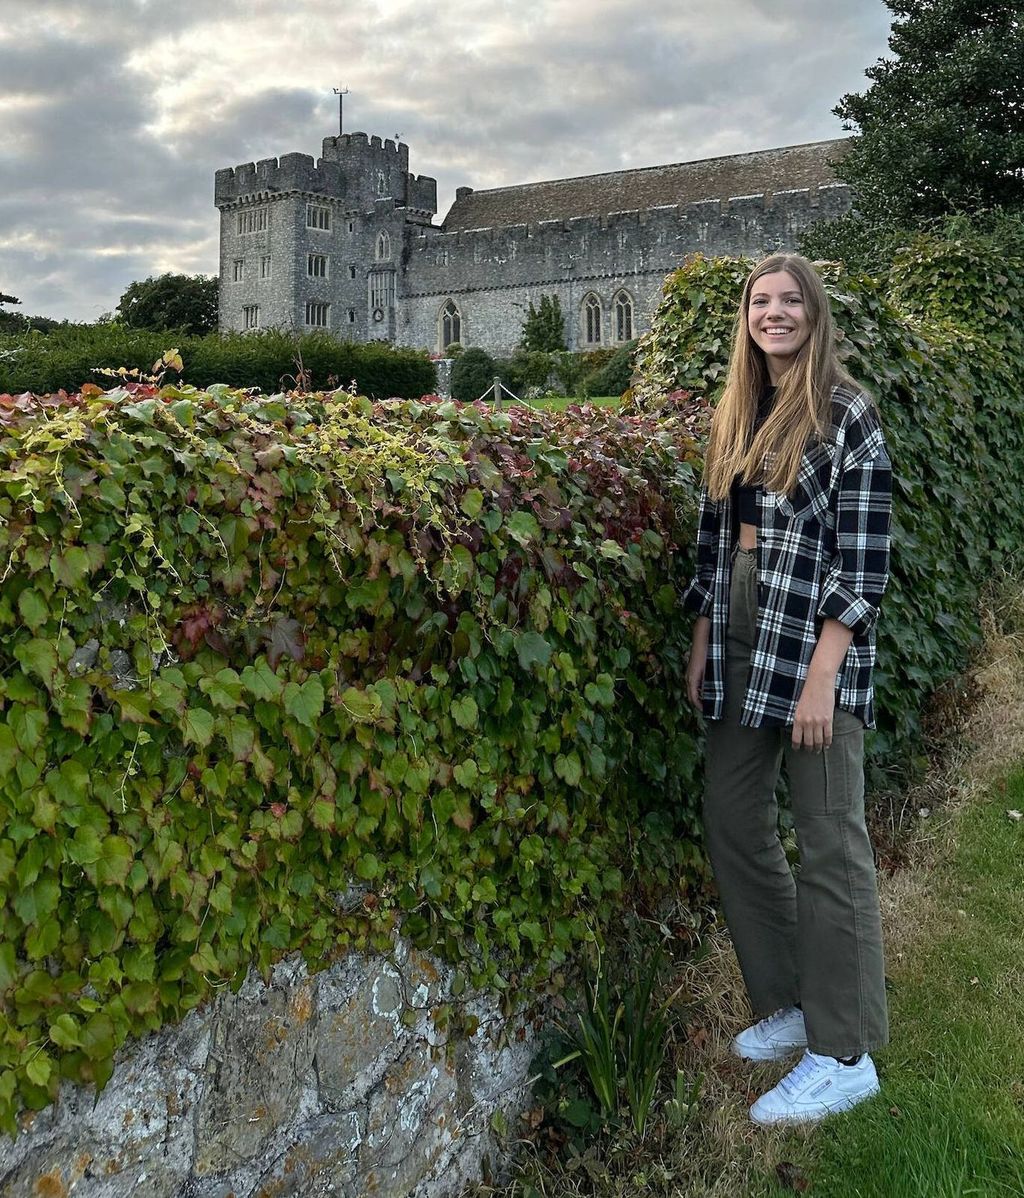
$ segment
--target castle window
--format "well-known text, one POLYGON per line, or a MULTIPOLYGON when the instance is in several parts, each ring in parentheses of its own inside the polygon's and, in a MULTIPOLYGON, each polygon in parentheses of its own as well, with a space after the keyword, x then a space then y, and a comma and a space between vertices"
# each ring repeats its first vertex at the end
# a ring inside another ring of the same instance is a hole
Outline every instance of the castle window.
POLYGON ((244 278, 244 259, 235 259, 233 262, 233 282, 241 282, 244 278))
POLYGON ((271 278, 272 269, 271 264, 271 255, 265 255, 261 257, 260 268, 260 277, 263 279, 267 279, 271 278))
POLYGON ((348 311, 348 320, 350 324, 355 324, 356 315, 355 310, 350 308, 348 311))
POLYGON ((388 183, 384 171, 378 169, 376 175, 376 187, 378 196, 382 197, 388 195, 388 183))
POLYGON ((326 230, 330 230, 330 209, 321 205, 307 204, 306 209, 306 227, 311 229, 326 230))
POLYGON ((375 254, 376 260, 381 261, 390 259, 391 255, 390 237, 385 231, 378 235, 375 254))
POLYGON ((329 303, 317 301, 307 301, 305 311, 305 324, 310 327, 327 328, 329 323, 329 303))
POLYGON ((267 211, 265 207, 247 209, 238 213, 237 233, 244 234, 265 231, 268 226, 267 211))
POLYGON ((348 232, 351 233, 354 231, 354 222, 350 221, 348 223, 348 232))
POLYGON ((439 316, 439 348, 442 353, 447 346, 456 343, 461 343, 461 313, 453 300, 448 299, 441 309, 439 316))
POLYGON ((243 307, 243 317, 244 327, 246 330, 259 328, 259 305, 248 305, 243 307))
POLYGON ((371 309, 385 311, 394 305, 394 273, 390 271, 371 272, 368 277, 369 289, 369 300, 371 309))
POLYGON ((623 290, 616 295, 614 303, 616 340, 620 342, 630 341, 633 337, 633 305, 629 293, 623 290))
POLYGON ((597 345, 601 343, 602 337, 602 314, 601 303, 597 296, 591 294, 585 298, 582 309, 584 342, 588 345, 597 345))
POLYGON ((357 269, 355 265, 349 265, 349 278, 354 280, 357 276, 357 269))
POLYGON ((328 278, 328 259, 326 255, 318 254, 307 254, 307 276, 311 278, 328 278))

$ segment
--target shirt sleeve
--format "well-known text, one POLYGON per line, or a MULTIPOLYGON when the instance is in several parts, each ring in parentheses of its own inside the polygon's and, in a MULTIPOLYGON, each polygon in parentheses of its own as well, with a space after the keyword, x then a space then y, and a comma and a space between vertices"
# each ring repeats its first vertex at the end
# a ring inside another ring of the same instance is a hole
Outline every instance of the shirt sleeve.
POLYGON ((891 464, 877 416, 864 416, 848 429, 847 448, 837 490, 836 527, 836 550, 824 574, 817 615, 822 618, 834 618, 858 634, 868 633, 876 621, 880 603, 889 575, 892 475, 891 464))
POLYGON ((697 614, 710 617, 713 603, 713 582, 716 565, 715 551, 718 511, 718 504, 709 498, 703 485, 700 494, 698 511, 696 552, 697 566, 695 574, 683 594, 682 605, 697 614))

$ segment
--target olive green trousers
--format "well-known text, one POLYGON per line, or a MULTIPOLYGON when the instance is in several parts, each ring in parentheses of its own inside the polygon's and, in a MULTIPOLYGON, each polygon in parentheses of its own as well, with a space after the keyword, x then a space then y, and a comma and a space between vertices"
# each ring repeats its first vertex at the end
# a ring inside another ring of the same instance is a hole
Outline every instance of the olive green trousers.
POLYGON ((739 722, 755 637, 757 606, 756 552, 737 549, 734 556, 726 650, 725 706, 723 719, 707 721, 707 749, 703 813, 706 843, 729 928, 753 1010, 759 1017, 799 1002, 803 1009, 810 1050, 843 1058, 884 1046, 888 1035, 881 928, 874 859, 864 817, 863 726, 857 715, 835 709, 832 746, 819 752, 792 746, 792 727, 743 728, 739 722), (775 789, 783 760, 786 766, 800 862, 794 878, 780 843, 775 789))

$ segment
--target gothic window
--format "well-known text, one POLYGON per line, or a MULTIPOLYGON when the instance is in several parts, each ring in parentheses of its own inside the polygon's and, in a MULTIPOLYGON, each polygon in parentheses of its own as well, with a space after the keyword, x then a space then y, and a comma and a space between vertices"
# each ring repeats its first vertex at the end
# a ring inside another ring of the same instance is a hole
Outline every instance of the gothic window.
POLYGON ((244 278, 244 259, 235 259, 233 262, 233 282, 241 282, 244 278))
POLYGON ((354 280, 357 276, 357 270, 355 265, 349 265, 349 278, 354 280))
POLYGON ((311 229, 324 230, 329 231, 331 226, 330 221, 330 209, 320 205, 306 204, 306 227, 311 229))
POLYGON ((388 186, 386 177, 383 170, 376 171, 376 187, 378 196, 386 196, 388 193, 388 186))
POLYGON ((584 338, 584 343, 588 345, 597 345, 601 343, 602 337, 602 311, 600 299, 595 294, 590 294, 585 298, 582 308, 582 322, 584 338))
POLYGON ((442 353, 447 346, 456 343, 461 343, 461 313, 453 300, 448 299, 441 309, 439 319, 439 348, 442 353))
POLYGON ((311 278, 328 278, 328 260, 326 255, 316 254, 307 254, 307 276, 311 278))
POLYGON ((390 238, 387 232, 381 232, 377 237, 375 256, 378 261, 388 260, 391 256, 390 238))
POLYGON ((615 325, 615 339, 620 342, 630 341, 633 337, 633 305, 631 297, 624 289, 617 293, 614 303, 615 325))
POLYGON ((271 259, 271 255, 265 255, 261 257, 260 270, 260 277, 263 279, 270 279, 272 274, 271 259))
POLYGON ((249 305, 243 307, 244 329, 255 329, 259 327, 259 305, 249 305))
POLYGON ((325 328, 329 326, 329 303, 317 301, 307 301, 305 309, 305 322, 307 326, 325 328))

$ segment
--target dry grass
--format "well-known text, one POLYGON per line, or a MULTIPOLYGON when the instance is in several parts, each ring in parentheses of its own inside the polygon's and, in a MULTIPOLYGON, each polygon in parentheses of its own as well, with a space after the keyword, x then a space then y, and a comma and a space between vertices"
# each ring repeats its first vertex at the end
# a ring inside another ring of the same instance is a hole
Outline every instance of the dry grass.
MULTIPOLYGON (((749 1065, 729 1054, 730 1038, 749 1021, 749 1010, 728 936, 716 932, 705 938, 698 955, 678 966, 673 982, 677 1019, 672 1028, 665 1077, 680 1068, 688 1079, 704 1075, 695 1117, 681 1130, 658 1118, 642 1146, 620 1135, 579 1155, 549 1152, 533 1140, 525 1140, 519 1179, 503 1188, 480 1187, 478 1198, 569 1198, 573 1195, 627 1198, 640 1194, 670 1198, 743 1198, 777 1192, 770 1179, 787 1174, 786 1156, 793 1155, 793 1133, 754 1128, 747 1115, 749 1102, 776 1083, 787 1064, 749 1065)), ((984 617, 984 644, 962 694, 970 697, 970 710, 960 716, 943 746, 942 764, 917 786, 904 792, 892 809, 900 811, 901 855, 907 866, 880 876, 880 898, 889 968, 896 974, 913 967, 914 951, 924 929, 950 916, 938 909, 929 881, 933 862, 956 846, 957 815, 1000 776, 1024 760, 1024 590, 1008 578, 992 595, 984 617)), ((789 1188, 802 1188, 798 1173, 789 1172, 789 1188)), ((815 1136, 812 1130, 795 1134, 805 1139, 815 1136)))

